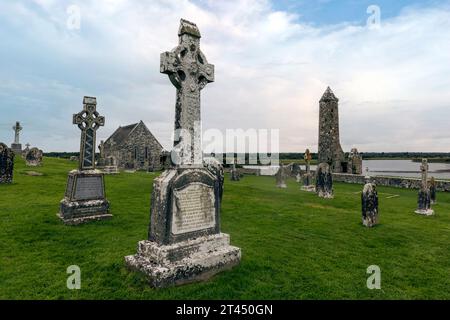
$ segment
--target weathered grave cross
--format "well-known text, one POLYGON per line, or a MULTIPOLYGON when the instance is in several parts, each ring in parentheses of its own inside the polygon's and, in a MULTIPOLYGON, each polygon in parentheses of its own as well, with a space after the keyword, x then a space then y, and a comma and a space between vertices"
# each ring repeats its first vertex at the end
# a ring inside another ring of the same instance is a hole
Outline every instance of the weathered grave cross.
POLYGON ((428 172, 429 168, 428 161, 427 159, 422 159, 422 163, 420 169, 421 169, 422 181, 422 186, 425 190, 428 186, 428 172))
POLYGON ((208 63, 206 58, 200 49, 200 40, 201 36, 199 30, 196 25, 188 21, 181 19, 179 31, 179 45, 170 52, 165 52, 161 54, 160 72, 168 75, 172 83, 177 89, 174 148, 179 152, 178 164, 183 165, 198 164, 202 164, 202 153, 200 119, 201 121, 200 91, 209 83, 214 81, 214 65, 208 63))
POLYGON ((24 128, 20 126, 20 122, 16 122, 15 126, 12 127, 12 128, 15 132, 15 139, 14 143, 17 144, 19 144, 19 135, 20 131, 24 128))
POLYGON ((105 122, 105 118, 96 111, 97 102, 95 97, 84 97, 83 102, 83 111, 73 115, 73 124, 77 124, 82 132, 81 136, 80 157, 80 170, 95 169, 95 155, 96 133, 100 126, 104 126, 105 122))

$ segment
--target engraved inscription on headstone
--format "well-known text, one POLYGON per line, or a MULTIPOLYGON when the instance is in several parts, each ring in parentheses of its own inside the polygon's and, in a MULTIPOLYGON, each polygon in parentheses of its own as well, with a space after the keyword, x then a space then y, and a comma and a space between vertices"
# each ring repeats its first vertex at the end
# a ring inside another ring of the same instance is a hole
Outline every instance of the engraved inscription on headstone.
POLYGON ((81 177, 81 176, 77 178, 77 183, 74 196, 75 200, 89 200, 100 199, 104 197, 103 188, 103 180, 101 176, 93 176, 81 177))
POLYGON ((178 234, 201 230, 211 228, 215 226, 215 201, 214 190, 212 187, 199 183, 193 183, 188 186, 180 190, 174 190, 173 208, 172 233, 174 234, 178 234))

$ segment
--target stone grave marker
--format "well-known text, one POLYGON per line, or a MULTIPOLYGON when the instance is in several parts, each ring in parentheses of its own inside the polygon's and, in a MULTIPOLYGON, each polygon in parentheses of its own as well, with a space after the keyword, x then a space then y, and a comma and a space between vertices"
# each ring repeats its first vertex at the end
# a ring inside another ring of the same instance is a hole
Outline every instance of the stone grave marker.
POLYGON ((15 154, 20 155, 22 152, 22 146, 20 142, 20 131, 24 130, 23 129, 23 127, 19 124, 21 123, 17 121, 15 125, 11 128, 14 130, 15 134, 14 142, 12 143, 11 148, 14 153, 15 151, 15 154))
POLYGON ((427 159, 423 159, 420 167, 422 179, 421 186, 418 193, 418 207, 415 213, 422 215, 430 216, 434 214, 434 212, 431 208, 431 196, 430 189, 428 185, 428 173, 429 167, 427 159))
POLYGON ((286 167, 281 163, 280 162, 280 166, 275 176, 276 178, 276 184, 277 188, 281 188, 283 189, 287 188, 286 179, 286 167))
POLYGON ((22 151, 22 158, 25 159, 27 154, 30 150, 30 146, 31 146, 28 142, 25 146, 27 147, 22 151))
POLYGON ((437 191, 436 188, 436 182, 434 177, 431 177, 429 184, 430 191, 431 205, 433 205, 437 203, 436 196, 437 191))
POLYGON ((292 163, 291 167, 290 165, 291 171, 291 175, 294 179, 295 177, 296 182, 299 183, 301 182, 301 168, 299 164, 297 163, 292 163))
POLYGON ((322 163, 317 167, 316 178, 316 193, 317 193, 319 197, 323 198, 330 199, 334 197, 333 192, 333 182, 331 170, 330 166, 326 163, 322 163))
POLYGON ((378 195, 375 183, 370 182, 370 176, 366 176, 366 183, 363 188, 363 191, 361 196, 362 204, 362 222, 364 226, 368 227, 372 227, 378 224, 379 222, 378 199, 378 195))
POLYGON ((83 223, 94 220, 99 220, 111 218, 112 216, 109 212, 109 204, 105 194, 104 174, 95 167, 95 153, 96 131, 102 126, 104 126, 105 120, 96 110, 97 101, 95 97, 84 97, 83 102, 83 110, 79 113, 73 115, 73 124, 77 125, 81 131, 81 140, 80 149, 79 168, 69 173, 65 196, 60 205, 59 217, 67 224, 73 225, 83 223))
POLYGON ((303 176, 303 185, 301 189, 304 191, 311 192, 315 192, 315 187, 313 184, 311 171, 310 167, 312 158, 312 156, 309 149, 306 149, 304 156, 305 166, 306 164, 306 170, 304 175, 303 176))
POLYGON ((31 148, 27 153, 25 158, 26 162, 26 165, 32 167, 41 166, 42 162, 43 155, 43 151, 39 149, 34 147, 35 148, 31 148))
POLYGON ((233 163, 230 174, 231 181, 240 181, 240 174, 236 167, 237 166, 233 163))
POLYGON ((182 19, 179 30, 179 45, 172 51, 161 54, 161 73, 166 73, 177 91, 174 149, 172 153, 173 166, 154 180, 151 207, 151 220, 148 239, 138 243, 137 254, 125 257, 126 265, 131 269, 145 273, 152 287, 164 287, 205 280, 217 273, 239 264, 241 257, 241 249, 230 245, 230 236, 220 232, 220 218, 223 172, 215 166, 208 165, 203 162, 200 133, 195 131, 200 125, 200 91, 209 83, 214 81, 214 66, 208 63, 206 58, 200 49, 200 32, 195 24, 182 19))
POLYGON ((14 157, 15 156, 14 152, 3 143, 0 143, 0 184, 11 184, 13 181, 14 157))

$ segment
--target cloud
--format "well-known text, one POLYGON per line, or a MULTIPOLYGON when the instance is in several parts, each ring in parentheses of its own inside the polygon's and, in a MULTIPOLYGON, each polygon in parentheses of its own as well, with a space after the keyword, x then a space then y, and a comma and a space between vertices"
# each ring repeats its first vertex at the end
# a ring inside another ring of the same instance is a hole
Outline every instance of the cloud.
POLYGON ((202 49, 209 61, 216 66, 216 82, 208 85, 202 92, 202 117, 204 129, 280 129, 280 151, 301 152, 306 148, 317 150, 318 101, 329 84, 340 99, 341 141, 346 151, 355 145, 362 151, 445 151, 450 149, 450 137, 447 133, 450 95, 450 37, 446 31, 450 29, 450 10, 448 6, 405 8, 398 17, 382 20, 381 29, 370 30, 365 26, 343 22, 338 25, 313 26, 303 22, 298 15, 275 9, 269 1, 259 0, 204 1, 172 0, 147 2, 115 0, 78 2, 81 12, 81 30, 67 30, 67 7, 74 3, 65 1, 37 0, 25 3, 0 3, 1 36, 7 46, 1 49, 0 97, 2 101, 0 127, 1 140, 12 141, 13 133, 10 128, 17 119, 24 123, 23 140, 51 151, 61 150, 76 151, 79 143, 79 131, 71 122, 72 114, 80 111, 83 94, 98 97, 98 111, 106 117, 107 125, 98 132, 99 139, 107 138, 118 126, 143 120, 166 148, 170 148, 174 116, 175 90, 165 75, 159 74, 159 54, 176 46, 179 18, 185 18, 196 22, 202 34, 202 49))

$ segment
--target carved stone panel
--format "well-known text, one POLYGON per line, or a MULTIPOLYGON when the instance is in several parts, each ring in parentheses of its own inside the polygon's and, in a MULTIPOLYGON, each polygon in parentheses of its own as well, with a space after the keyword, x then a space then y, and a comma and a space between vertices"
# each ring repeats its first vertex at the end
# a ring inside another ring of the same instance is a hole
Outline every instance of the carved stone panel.
POLYGON ((215 226, 215 198, 214 189, 210 186, 200 183, 193 183, 182 189, 173 191, 173 208, 172 233, 176 235, 211 228, 215 226))

